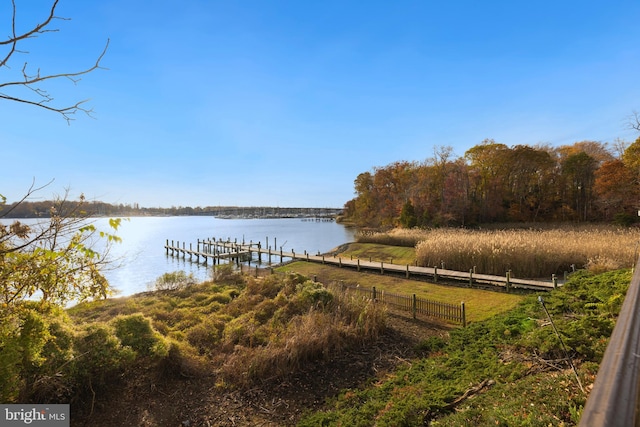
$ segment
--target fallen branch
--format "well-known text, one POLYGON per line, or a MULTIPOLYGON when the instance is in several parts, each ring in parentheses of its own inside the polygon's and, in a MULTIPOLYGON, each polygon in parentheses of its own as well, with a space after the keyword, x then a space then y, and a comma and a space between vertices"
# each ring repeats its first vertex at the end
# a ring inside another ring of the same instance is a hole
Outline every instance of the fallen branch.
POLYGON ((476 386, 470 388, 463 393, 463 395, 457 398, 453 401, 446 405, 443 409, 450 410, 462 402, 471 397, 479 393, 485 389, 495 384, 495 381, 487 379, 480 383, 476 386))

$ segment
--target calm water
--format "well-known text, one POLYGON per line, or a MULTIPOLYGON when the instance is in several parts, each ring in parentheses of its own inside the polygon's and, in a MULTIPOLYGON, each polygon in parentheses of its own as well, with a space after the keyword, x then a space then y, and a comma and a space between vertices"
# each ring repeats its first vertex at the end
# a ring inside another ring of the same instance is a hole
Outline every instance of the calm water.
MULTIPOLYGON (((147 285, 166 272, 181 270, 192 273, 199 279, 209 278, 211 266, 193 263, 166 255, 164 246, 167 239, 186 243, 187 249, 192 242, 194 250, 198 239, 219 238, 250 242, 261 242, 263 247, 272 246, 288 251, 292 249, 296 252, 324 253, 344 243, 353 241, 354 230, 332 222, 304 221, 298 218, 286 219, 220 219, 212 217, 135 217, 123 222, 117 233, 123 239, 122 243, 114 245, 111 251, 113 258, 118 260, 119 267, 105 273, 111 284, 122 296, 147 290, 147 285)), ((95 224, 100 230, 108 230, 107 219, 98 219, 95 224)))

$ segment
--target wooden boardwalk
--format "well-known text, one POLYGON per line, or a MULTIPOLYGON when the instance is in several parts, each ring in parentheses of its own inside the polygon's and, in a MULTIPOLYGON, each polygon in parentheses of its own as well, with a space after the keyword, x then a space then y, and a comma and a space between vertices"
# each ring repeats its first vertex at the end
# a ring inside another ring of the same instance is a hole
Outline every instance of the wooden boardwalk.
POLYGON ((470 286, 487 285, 505 288, 508 292, 512 288, 532 290, 551 290, 558 286, 557 278, 554 274, 549 282, 536 280, 514 278, 508 273, 503 276, 497 276, 475 273, 471 270, 467 272, 443 269, 436 267, 423 267, 347 258, 336 256, 328 256, 320 254, 312 255, 305 251, 301 253, 292 252, 286 252, 262 248, 260 243, 242 244, 235 242, 211 239, 198 240, 195 251, 190 243, 188 250, 185 243, 176 243, 167 241, 165 247, 167 255, 180 257, 184 259, 188 256, 191 261, 200 262, 200 257, 206 265, 210 259, 214 264, 223 258, 238 263, 245 261, 251 262, 255 253, 260 264, 264 260, 270 264, 274 258, 281 263, 286 259, 311 262, 353 269, 364 272, 378 272, 382 274, 389 273, 403 276, 408 279, 418 277, 427 278, 436 283, 440 280, 463 282, 470 286))

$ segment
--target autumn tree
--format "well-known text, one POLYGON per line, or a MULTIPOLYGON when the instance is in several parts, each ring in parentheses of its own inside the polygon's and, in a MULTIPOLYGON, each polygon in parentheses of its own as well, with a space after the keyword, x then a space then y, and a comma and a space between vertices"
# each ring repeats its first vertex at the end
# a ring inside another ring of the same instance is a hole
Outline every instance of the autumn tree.
POLYGON ((517 221, 536 221, 541 211, 548 203, 550 184, 554 162, 548 152, 527 146, 518 145, 511 149, 507 157, 510 168, 507 180, 508 185, 509 213, 509 219, 517 221))
POLYGON ((602 219, 609 221, 615 220, 620 223, 629 223, 635 220, 635 215, 638 205, 639 192, 638 181, 638 177, 622 160, 616 159, 605 163, 596 171, 594 189, 597 196, 596 202, 601 214, 602 219))
POLYGON ((505 144, 497 143, 491 139, 488 139, 466 151, 464 157, 469 163, 471 203, 477 206, 478 222, 490 222, 504 218, 504 192, 509 172, 508 158, 510 150, 505 144))

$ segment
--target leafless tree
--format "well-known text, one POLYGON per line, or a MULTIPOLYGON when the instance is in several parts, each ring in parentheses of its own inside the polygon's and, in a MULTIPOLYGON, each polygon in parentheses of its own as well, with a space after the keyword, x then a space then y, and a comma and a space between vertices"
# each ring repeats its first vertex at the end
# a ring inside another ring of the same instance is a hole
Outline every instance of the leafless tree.
MULTIPOLYGON (((35 71, 29 71, 27 61, 21 67, 21 78, 16 78, 15 81, 0 82, 0 99, 23 103, 45 109, 60 114, 68 123, 73 120, 76 113, 81 112, 92 117, 92 110, 84 105, 89 100, 83 100, 70 105, 56 105, 54 98, 45 88, 47 81, 62 79, 68 79, 75 85, 83 76, 97 69, 106 69, 100 65, 110 42, 108 39, 106 45, 92 66, 78 71, 54 74, 41 73, 39 66, 35 71), (28 89, 25 95, 16 95, 21 89, 28 89)), ((24 31, 17 31, 17 16, 18 12, 15 0, 11 0, 12 6, 10 35, 5 39, 0 39, 0 69, 6 68, 11 69, 10 62, 16 59, 19 54, 29 53, 19 48, 25 40, 31 39, 47 33, 60 31, 52 25, 57 20, 69 20, 55 15, 59 0, 54 0, 46 19, 41 22, 30 27, 24 31)))
POLYGON ((630 129, 634 129, 640 132, 640 113, 637 111, 633 111, 631 115, 628 120, 628 126, 630 129))

